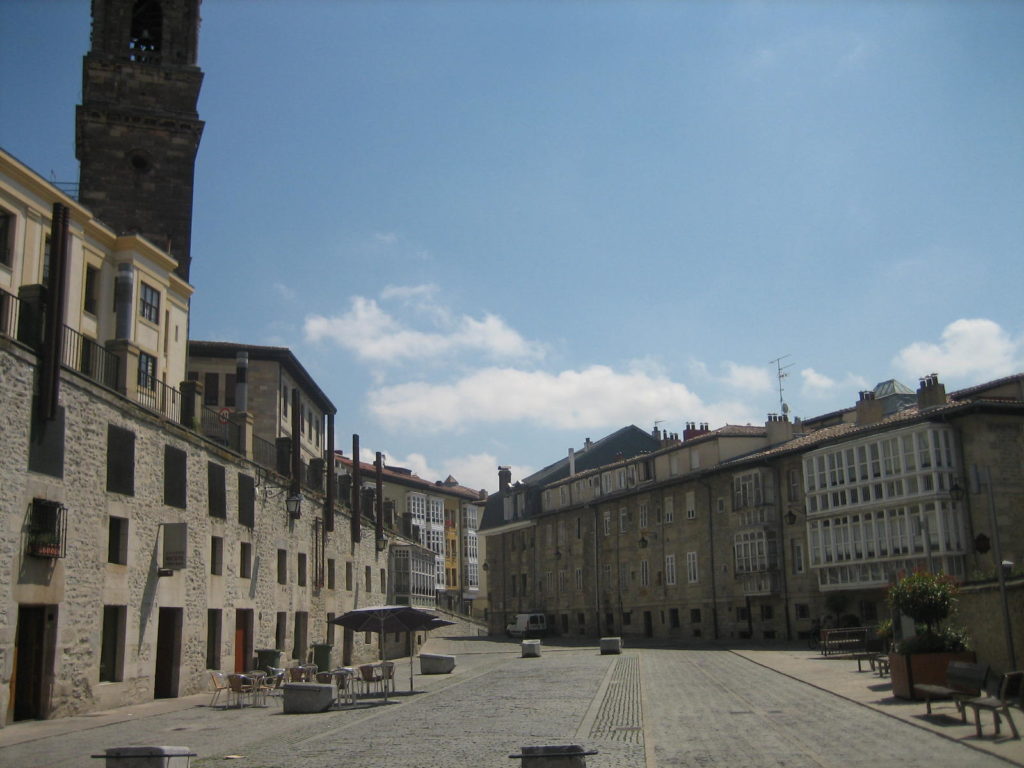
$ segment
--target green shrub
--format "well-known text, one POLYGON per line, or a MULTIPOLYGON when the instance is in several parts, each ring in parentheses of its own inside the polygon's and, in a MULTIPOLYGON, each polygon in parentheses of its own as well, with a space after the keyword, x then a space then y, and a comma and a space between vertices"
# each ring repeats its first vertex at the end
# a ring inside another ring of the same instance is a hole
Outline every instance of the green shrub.
POLYGON ((901 641, 898 650, 902 653, 955 652, 965 650, 967 646, 966 632, 963 628, 941 627, 942 622, 949 616, 955 605, 958 588, 951 576, 920 570, 903 577, 888 590, 888 602, 897 611, 913 619, 918 631, 917 636, 901 641))

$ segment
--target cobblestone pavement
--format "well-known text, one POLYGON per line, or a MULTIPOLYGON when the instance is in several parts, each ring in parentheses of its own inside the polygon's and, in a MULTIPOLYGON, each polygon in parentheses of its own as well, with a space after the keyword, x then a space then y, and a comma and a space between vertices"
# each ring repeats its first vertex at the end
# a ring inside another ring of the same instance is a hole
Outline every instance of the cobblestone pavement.
MULTIPOLYGON (((1009 763, 771 669, 764 664, 725 650, 625 649, 622 655, 600 656, 595 646, 575 647, 545 643, 540 658, 520 658, 518 644, 486 639, 430 640, 429 651, 457 653, 458 665, 453 675, 415 677, 416 694, 408 693, 408 667, 398 667, 399 692, 389 704, 362 702, 354 708, 313 715, 283 715, 280 707, 210 710, 205 696, 131 707, 89 718, 18 724, 0 730, 0 766, 66 768, 103 765, 89 757, 111 746, 183 744, 195 750, 194 768, 228 765, 240 768, 372 767, 391 768, 517 768, 508 756, 529 745, 578 744, 599 754, 587 757, 588 768, 667 768, 671 766, 874 766, 945 768, 1005 766, 1009 763)), ((846 670, 831 666, 829 674, 846 670)))

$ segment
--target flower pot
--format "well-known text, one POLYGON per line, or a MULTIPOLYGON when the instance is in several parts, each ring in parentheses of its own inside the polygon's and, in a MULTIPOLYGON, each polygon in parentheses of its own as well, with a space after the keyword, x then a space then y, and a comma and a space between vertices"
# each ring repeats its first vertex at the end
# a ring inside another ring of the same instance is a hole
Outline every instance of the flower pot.
POLYGON ((918 699, 914 694, 914 686, 920 684, 945 685, 947 665, 952 661, 976 662, 975 653, 971 651, 907 654, 889 653, 892 690, 894 696, 906 699, 918 699))

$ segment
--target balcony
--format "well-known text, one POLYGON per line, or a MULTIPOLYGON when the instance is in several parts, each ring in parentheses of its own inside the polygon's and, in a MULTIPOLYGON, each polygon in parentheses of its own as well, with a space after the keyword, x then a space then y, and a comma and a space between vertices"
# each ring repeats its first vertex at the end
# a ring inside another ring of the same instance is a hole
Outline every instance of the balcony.
POLYGON ((744 595, 752 597, 757 596, 768 596, 781 593, 781 576, 776 570, 737 574, 737 580, 740 584, 744 595))
POLYGON ((26 545, 25 554, 34 557, 50 559, 57 559, 66 557, 66 508, 58 502, 35 498, 33 502, 29 523, 26 533, 26 545))

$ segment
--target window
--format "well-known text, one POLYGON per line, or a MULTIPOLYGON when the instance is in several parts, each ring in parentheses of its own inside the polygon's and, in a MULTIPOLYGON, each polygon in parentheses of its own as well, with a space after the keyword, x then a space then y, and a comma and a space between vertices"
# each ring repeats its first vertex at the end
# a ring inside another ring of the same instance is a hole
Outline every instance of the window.
POLYGON ((223 537, 217 536, 211 536, 210 561, 210 573, 213 575, 223 575, 223 537))
POLYGON ((719 513, 724 513, 726 508, 725 503, 725 497, 718 497, 716 500, 716 511, 719 513))
POLYGON ((59 502, 38 498, 33 498, 26 540, 26 554, 43 558, 64 558, 66 551, 66 530, 67 524, 65 507, 59 502))
POLYGON ((276 613, 275 636, 275 648, 283 650, 286 646, 287 640, 287 612, 282 611, 276 613))
POLYGON ((353 587, 353 566, 352 562, 345 562, 345 589, 348 591, 352 591, 353 587))
POLYGON ((297 558, 297 565, 298 569, 297 582, 298 586, 302 587, 306 587, 307 561, 307 555, 304 553, 298 553, 297 558))
POLYGON ((665 562, 665 571, 666 585, 671 586, 676 585, 677 581, 675 554, 671 555, 666 555, 665 562))
POLYGON ((809 604, 796 603, 794 606, 795 616, 796 619, 801 619, 805 620, 810 618, 809 604))
POLYGON ((768 621, 773 619, 773 606, 769 605, 762 604, 760 607, 761 611, 761 617, 762 621, 768 621))
POLYGON ((224 405, 226 406, 235 407, 236 378, 236 374, 233 373, 225 374, 224 401, 224 405))
POLYGON ((248 542, 240 542, 240 546, 239 555, 240 559, 239 568, 239 578, 251 578, 252 557, 252 545, 248 542))
POLYGON ((239 473, 238 478, 238 522, 243 525, 253 529, 255 523, 255 487, 253 477, 239 473))
POLYGON ((605 536, 610 535, 611 531, 611 510, 605 508, 603 516, 603 532, 605 536))
POLYGON ((670 628, 680 628, 680 617, 678 608, 671 608, 669 612, 670 622, 670 628))
POLYGON ((698 624, 702 622, 701 613, 701 609, 697 608, 692 608, 694 609, 690 609, 690 622, 693 624, 698 624))
POLYGON ((221 609, 207 609, 207 636, 206 665, 207 669, 215 670, 219 670, 221 666, 221 655, 220 651, 222 632, 222 613, 221 609))
POLYGON ((582 592, 584 588, 583 581, 583 572, 582 568, 575 568, 575 587, 577 592, 582 592))
POLYGON ((146 283, 142 281, 141 286, 139 312, 140 316, 152 323, 159 324, 160 302, 160 295, 159 291, 146 283))
POLYGON ((277 583, 281 585, 287 585, 287 551, 284 549, 277 549, 277 583))
POLYGON ((282 385, 281 396, 281 409, 282 417, 288 417, 288 408, 289 402, 288 389, 287 385, 282 385))
POLYGON ((208 500, 209 516, 226 519, 226 491, 225 468, 221 465, 208 461, 208 500))
POLYGON ((125 642, 126 614, 126 606, 120 605, 103 605, 101 648, 99 678, 99 682, 117 682, 123 680, 123 673, 125 642))
POLYGON ((750 617, 750 613, 748 608, 744 606, 735 608, 737 621, 749 621, 750 617))
POLYGON ((379 577, 380 591, 383 595, 387 593, 386 580, 386 568, 381 568, 379 573, 379 577))
POLYGON ((0 209, 0 264, 11 267, 13 259, 13 252, 14 218, 13 214, 0 209))
POLYGON ((108 550, 107 563, 127 565, 128 540, 128 518, 110 516, 108 523, 108 550))
POLYGON ((205 405, 215 406, 219 404, 219 385, 220 377, 218 373, 208 373, 204 374, 204 397, 203 401, 205 405))
POLYGON ((647 529, 649 521, 648 505, 644 503, 639 504, 638 519, 639 517, 638 524, 641 529, 647 529))
POLYGON ((293 657, 301 661, 305 661, 308 650, 308 613, 303 611, 296 611, 294 618, 294 642, 293 657))
POLYGON ((640 582, 642 587, 646 587, 650 585, 649 564, 647 560, 643 560, 640 562, 641 570, 640 582))
MULTIPOLYGON (((87 265, 83 290, 83 310, 87 313, 93 315, 97 315, 99 268, 87 265)), ((0 231, 0 248, 2 248, 2 231, 0 231)), ((2 219, 2 214, 0 214, 0 219, 2 219)), ((2 229, 2 224, 0 224, 0 229, 2 229)))
POLYGON ((792 547, 792 574, 800 574, 804 572, 804 559, 803 546, 802 542, 794 539, 791 543, 792 547))
POLYGON ((674 519, 673 500, 673 496, 665 496, 663 502, 664 522, 667 524, 673 523, 674 519))
POLYGON ((619 511, 619 529, 620 533, 627 531, 628 523, 628 512, 627 508, 623 507, 619 511))
POLYGON ((144 352, 140 352, 139 357, 138 366, 137 383, 139 388, 149 390, 155 390, 157 382, 157 362, 156 357, 144 352))
MULTIPOLYGON (((64 475, 65 433, 65 408, 58 405, 54 420, 45 420, 38 417, 38 398, 33 398, 28 457, 28 467, 30 471, 48 475, 62 479, 64 475)), ((5 316, 0 315, 0 327, 5 321, 5 316)), ((3 302, 0 300, 0 312, 3 312, 3 302)))
POLYGON ((695 491, 686 491, 686 513, 687 519, 696 519, 696 508, 695 491))
POLYGON ((699 581, 698 558, 698 552, 688 552, 686 557, 687 561, 687 567, 688 583, 696 583, 699 581))
POLYGON ((365 588, 366 593, 372 592, 372 568, 369 566, 365 566, 364 576, 365 588))
POLYGON ((619 568, 619 583, 620 589, 627 589, 630 583, 630 576, 629 565, 626 563, 620 563, 619 568))
POLYGON ((168 506, 185 509, 187 504, 187 456, 185 451, 165 444, 164 467, 164 503, 168 506))
POLYGON ((336 564, 334 559, 330 558, 327 561, 327 588, 334 591, 336 582, 335 575, 336 564))
POLYGON ((106 485, 107 491, 131 496, 134 495, 135 441, 135 435, 132 431, 108 424, 107 457, 107 474, 106 485))

